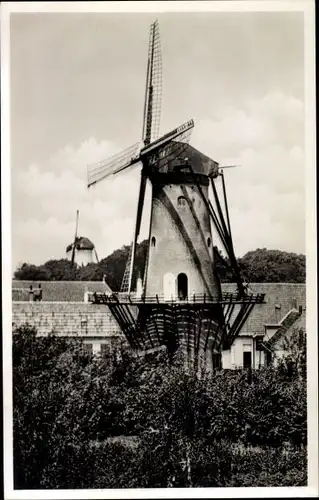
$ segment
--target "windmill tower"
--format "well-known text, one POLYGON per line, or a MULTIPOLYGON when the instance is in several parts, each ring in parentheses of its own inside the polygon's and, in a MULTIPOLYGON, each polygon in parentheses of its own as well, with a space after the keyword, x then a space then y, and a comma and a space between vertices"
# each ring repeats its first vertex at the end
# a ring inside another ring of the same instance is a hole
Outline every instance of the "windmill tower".
POLYGON ((231 344, 255 303, 264 300, 260 295, 247 297, 241 280, 233 247, 223 171, 217 163, 188 144, 194 124, 192 119, 164 135, 159 136, 162 88, 162 68, 159 26, 157 20, 150 26, 150 31, 142 139, 143 145, 135 144, 107 160, 88 166, 88 187, 108 177, 119 173, 136 164, 141 164, 141 176, 134 234, 120 294, 111 296, 95 295, 95 302, 106 302, 133 348, 145 350, 164 345, 172 355, 180 346, 187 354, 187 358, 197 364, 200 357, 208 365, 212 364, 212 354, 231 344), (137 295, 133 290, 133 275, 137 241, 140 231, 146 186, 148 181, 151 185, 152 195, 148 253, 145 264, 142 289, 137 295), (223 296, 214 263, 212 225, 217 233, 227 254, 238 288, 238 293, 228 297, 223 296), (215 182, 218 177, 222 180, 223 211, 215 182), (215 207, 208 196, 209 185, 213 192, 215 207))
POLYGON ((76 223, 75 236, 73 242, 66 247, 66 255, 68 260, 70 260, 72 266, 75 264, 80 266, 89 264, 94 262, 98 262, 98 257, 93 243, 86 237, 78 236, 79 211, 77 209, 76 218, 76 223))

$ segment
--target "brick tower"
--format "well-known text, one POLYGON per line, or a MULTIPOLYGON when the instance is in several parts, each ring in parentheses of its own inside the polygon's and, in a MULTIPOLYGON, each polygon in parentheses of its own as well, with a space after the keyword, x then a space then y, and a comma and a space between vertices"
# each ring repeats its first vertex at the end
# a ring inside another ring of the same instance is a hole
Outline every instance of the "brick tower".
MULTIPOLYGON (((192 175, 183 168, 183 161, 176 160, 171 162, 151 177, 152 187, 152 200, 148 258, 145 269, 144 284, 146 296, 158 295, 168 300, 177 298, 181 300, 204 294, 208 297, 220 295, 220 285, 214 272, 213 251, 213 240, 209 213, 192 175)), ((188 144, 183 153, 184 161, 190 162, 196 175, 203 194, 208 199, 209 176, 218 174, 217 164, 188 144)))

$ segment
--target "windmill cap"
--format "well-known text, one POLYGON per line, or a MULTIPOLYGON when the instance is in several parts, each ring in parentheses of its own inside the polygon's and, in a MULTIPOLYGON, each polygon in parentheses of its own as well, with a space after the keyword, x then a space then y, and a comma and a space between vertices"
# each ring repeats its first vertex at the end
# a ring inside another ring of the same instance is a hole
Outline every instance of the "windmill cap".
POLYGON ((168 167, 168 171, 172 170, 173 172, 175 166, 181 159, 186 160, 191 164, 192 168, 195 173, 202 174, 208 176, 217 176, 219 164, 189 144, 185 144, 183 151, 182 158, 177 158, 171 161, 168 167))
MULTIPOLYGON (((94 248, 94 246, 92 242, 86 237, 77 237, 75 243, 75 248, 78 250, 93 250, 94 248)), ((67 252, 71 250, 72 250, 73 246, 73 243, 72 243, 67 246, 66 251, 67 252)))

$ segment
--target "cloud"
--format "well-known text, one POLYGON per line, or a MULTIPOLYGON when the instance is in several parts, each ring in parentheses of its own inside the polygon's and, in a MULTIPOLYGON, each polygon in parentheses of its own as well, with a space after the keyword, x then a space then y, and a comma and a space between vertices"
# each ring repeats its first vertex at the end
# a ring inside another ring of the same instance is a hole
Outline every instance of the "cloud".
POLYGON ((247 101, 245 109, 226 108, 223 114, 200 122, 194 137, 194 145, 223 165, 237 165, 241 167, 225 171, 225 175, 235 246, 238 256, 255 247, 279 248, 283 250, 301 252, 305 252, 305 217, 304 182, 305 176, 303 142, 303 103, 297 99, 279 92, 266 94, 261 100, 247 101))
POLYGON ((229 107, 217 112, 214 117, 200 120, 196 124, 193 135, 194 146, 219 160, 225 156, 233 155, 245 149, 251 149, 255 150, 275 145, 285 148, 291 148, 295 146, 303 147, 304 114, 303 103, 298 99, 279 92, 272 92, 267 94, 260 99, 247 101, 245 108, 237 109, 229 107))
MULTIPOLYGON (((192 144, 199 149, 224 165, 231 164, 241 165, 241 168, 225 170, 225 174, 233 235, 237 256, 257 247, 278 248, 283 250, 304 252, 304 173, 303 130, 303 103, 296 98, 276 92, 267 94, 261 99, 247 102, 242 109, 226 108, 223 112, 199 121, 195 127, 192 144)), ((33 164, 24 169, 16 169, 12 174, 13 262, 14 269, 18 262, 27 261, 39 264, 50 258, 64 258, 66 245, 72 240, 74 234, 76 209, 80 210, 79 234, 90 238, 94 243, 100 258, 105 257, 115 249, 130 242, 133 233, 140 177, 140 166, 118 175, 104 180, 88 190, 86 186, 86 165, 105 158, 119 151, 122 145, 90 138, 77 147, 67 145, 42 164, 33 164)), ((141 238, 147 237, 150 206, 150 190, 148 187, 141 238)))
MULTIPOLYGON (((115 249, 130 242, 133 234, 140 176, 140 166, 123 174, 109 178, 88 190, 86 186, 86 164, 102 159, 118 151, 118 147, 106 142, 99 143, 94 139, 87 140, 76 150, 69 146, 59 151, 44 165, 31 165, 25 170, 18 170, 13 173, 13 263, 14 269, 18 262, 28 261, 38 264, 50 258, 61 258, 65 256, 65 247, 74 237, 76 209, 80 209, 79 234, 90 238, 95 245, 100 258, 105 257, 115 249)), ((146 216, 150 206, 149 194, 147 191, 146 204, 146 216)), ((145 223, 140 234, 146 238, 147 228, 145 223)))

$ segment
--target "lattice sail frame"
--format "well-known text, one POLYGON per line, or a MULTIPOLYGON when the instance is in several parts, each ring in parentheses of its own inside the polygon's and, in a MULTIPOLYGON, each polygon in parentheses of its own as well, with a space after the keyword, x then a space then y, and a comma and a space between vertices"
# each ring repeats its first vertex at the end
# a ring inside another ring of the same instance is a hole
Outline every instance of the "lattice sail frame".
POLYGON ((169 165, 173 166, 174 162, 179 160, 185 149, 190 140, 192 129, 189 129, 185 131, 180 133, 177 137, 162 148, 160 148, 156 151, 154 153, 150 153, 147 160, 149 165, 150 166, 160 173, 167 173, 169 170, 169 165))
POLYGON ((150 27, 147 70, 145 100, 144 105, 143 128, 142 136, 144 144, 149 144, 159 137, 162 99, 162 59, 159 28, 159 24, 157 19, 150 27))
POLYGON ((136 143, 108 158, 95 163, 89 164, 87 167, 87 181, 88 187, 99 182, 104 179, 136 164, 139 160, 140 147, 140 143, 136 143))

